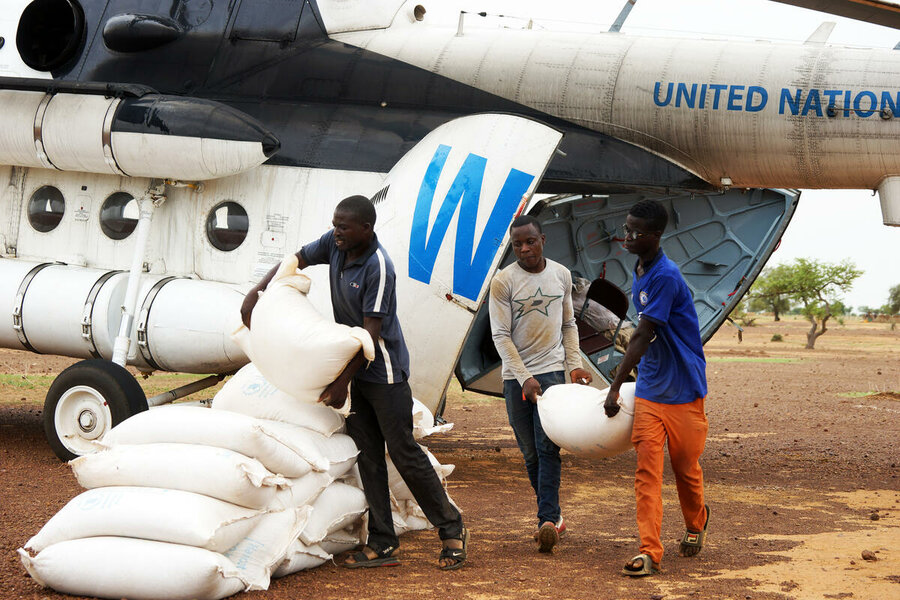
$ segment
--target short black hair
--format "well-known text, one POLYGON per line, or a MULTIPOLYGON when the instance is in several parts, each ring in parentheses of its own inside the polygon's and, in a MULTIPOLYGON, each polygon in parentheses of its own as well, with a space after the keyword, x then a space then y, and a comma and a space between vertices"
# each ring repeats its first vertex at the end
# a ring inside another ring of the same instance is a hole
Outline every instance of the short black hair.
POLYGON ((510 235, 514 228, 522 227, 532 225, 536 228, 538 233, 542 235, 542 228, 539 220, 535 216, 525 214, 519 216, 514 219, 509 228, 510 235))
POLYGON ((631 216, 644 219, 653 231, 664 231, 668 222, 668 214, 664 206, 658 202, 651 200, 642 200, 631 207, 628 212, 631 216))
POLYGON ((373 203, 367 197, 360 195, 354 195, 341 200, 338 204, 335 210, 345 211, 352 214, 360 223, 368 223, 374 227, 376 220, 376 211, 373 203))

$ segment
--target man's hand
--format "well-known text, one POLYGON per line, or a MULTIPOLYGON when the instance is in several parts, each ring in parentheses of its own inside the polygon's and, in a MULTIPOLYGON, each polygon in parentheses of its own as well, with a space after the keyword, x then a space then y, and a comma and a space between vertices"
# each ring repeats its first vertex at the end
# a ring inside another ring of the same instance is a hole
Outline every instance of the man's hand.
POLYGON ((241 319, 244 325, 250 330, 251 325, 251 314, 255 306, 259 299, 259 292, 254 288, 245 296, 240 309, 241 319))
POLYGON ((617 402, 619 395, 618 391, 610 389, 604 404, 604 409, 607 417, 612 418, 619 412, 620 408, 617 402))
POLYGON ((589 385, 592 381, 592 375, 585 369, 578 368, 573 370, 572 370, 570 374, 571 382, 576 384, 589 385))
POLYGON ((533 377, 531 377, 525 381, 522 387, 524 399, 533 403, 537 403, 537 397, 543 392, 540 383, 533 377))
POLYGON ((348 392, 349 381, 340 376, 336 380, 327 386, 320 396, 319 401, 326 405, 335 409, 339 409, 344 406, 348 392))

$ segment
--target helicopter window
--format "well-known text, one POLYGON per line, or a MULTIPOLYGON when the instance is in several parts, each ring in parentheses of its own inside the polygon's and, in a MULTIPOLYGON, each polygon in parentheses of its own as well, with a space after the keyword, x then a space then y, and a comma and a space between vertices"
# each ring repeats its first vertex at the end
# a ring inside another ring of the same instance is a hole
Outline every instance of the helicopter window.
POLYGON ((219 204, 210 211, 206 224, 207 237, 212 245, 216 248, 223 251, 230 251, 239 247, 246 237, 248 232, 249 220, 247 213, 238 203, 228 201, 219 204))
POLYGON ((139 208, 138 203, 131 194, 124 192, 117 192, 110 195, 103 203, 100 213, 100 225, 103 232, 106 236, 114 240, 121 240, 126 238, 133 232, 137 225, 139 216, 139 208))
POLYGON ((33 192, 28 205, 28 218, 31 225, 35 230, 44 233, 54 230, 62 219, 65 212, 65 202, 63 194, 56 188, 52 186, 44 186, 33 192))

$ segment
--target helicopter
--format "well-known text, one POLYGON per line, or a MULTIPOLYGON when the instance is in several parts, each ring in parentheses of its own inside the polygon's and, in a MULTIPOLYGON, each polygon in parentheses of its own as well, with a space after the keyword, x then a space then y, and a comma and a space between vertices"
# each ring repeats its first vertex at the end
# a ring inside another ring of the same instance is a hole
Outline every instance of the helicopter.
MULTIPOLYGON (((0 49, 26 66, 0 79, 0 202, 0 315, 0 347, 83 358, 53 381, 44 406, 44 425, 50 445, 61 459, 83 454, 112 426, 137 412, 195 393, 233 373, 249 360, 231 340, 243 294, 284 256, 328 229, 333 208, 342 197, 364 192, 380 213, 375 231, 398 267, 399 314, 411 356, 411 384, 415 396, 439 416, 454 374, 464 389, 498 394, 500 363, 490 337, 485 295, 492 274, 512 261, 507 229, 516 214, 535 214, 548 237, 544 253, 582 278, 630 289, 632 260, 621 246, 619 230, 631 205, 642 198, 660 201, 672 216, 662 249, 678 263, 694 295, 704 342, 719 328, 763 268, 796 210, 800 188, 877 189, 885 225, 900 225, 900 54, 889 49, 830 47, 819 32, 803 44, 634 36, 620 33, 630 2, 611 31, 576 33, 524 27, 486 30, 472 24, 481 14, 461 11, 455 24, 429 23, 427 2, 420 0, 35 0, 23 4, 12 35, 0 49), (125 366, 144 372, 167 371, 214 375, 148 399, 125 366)), ((622 355, 582 326, 582 352, 598 386, 607 381, 622 355)), ((891 2, 813 2, 819 8, 896 27, 898 8, 891 2)), ((328 313, 327 275, 313 268, 312 301, 328 313)))

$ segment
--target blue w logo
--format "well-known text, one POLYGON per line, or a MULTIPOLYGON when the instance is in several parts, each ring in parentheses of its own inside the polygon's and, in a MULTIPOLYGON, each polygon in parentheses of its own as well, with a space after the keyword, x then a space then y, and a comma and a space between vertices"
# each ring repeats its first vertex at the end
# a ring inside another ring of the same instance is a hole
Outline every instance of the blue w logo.
POLYGON ((512 168, 492 209, 480 240, 473 253, 476 222, 487 158, 473 154, 469 154, 456 176, 439 210, 429 236, 428 223, 436 186, 451 148, 441 144, 433 156, 421 185, 414 212, 411 230, 409 257, 409 276, 426 284, 430 282, 436 258, 456 209, 460 207, 453 262, 453 293, 474 301, 477 297, 508 226, 521 200, 535 176, 512 168))

